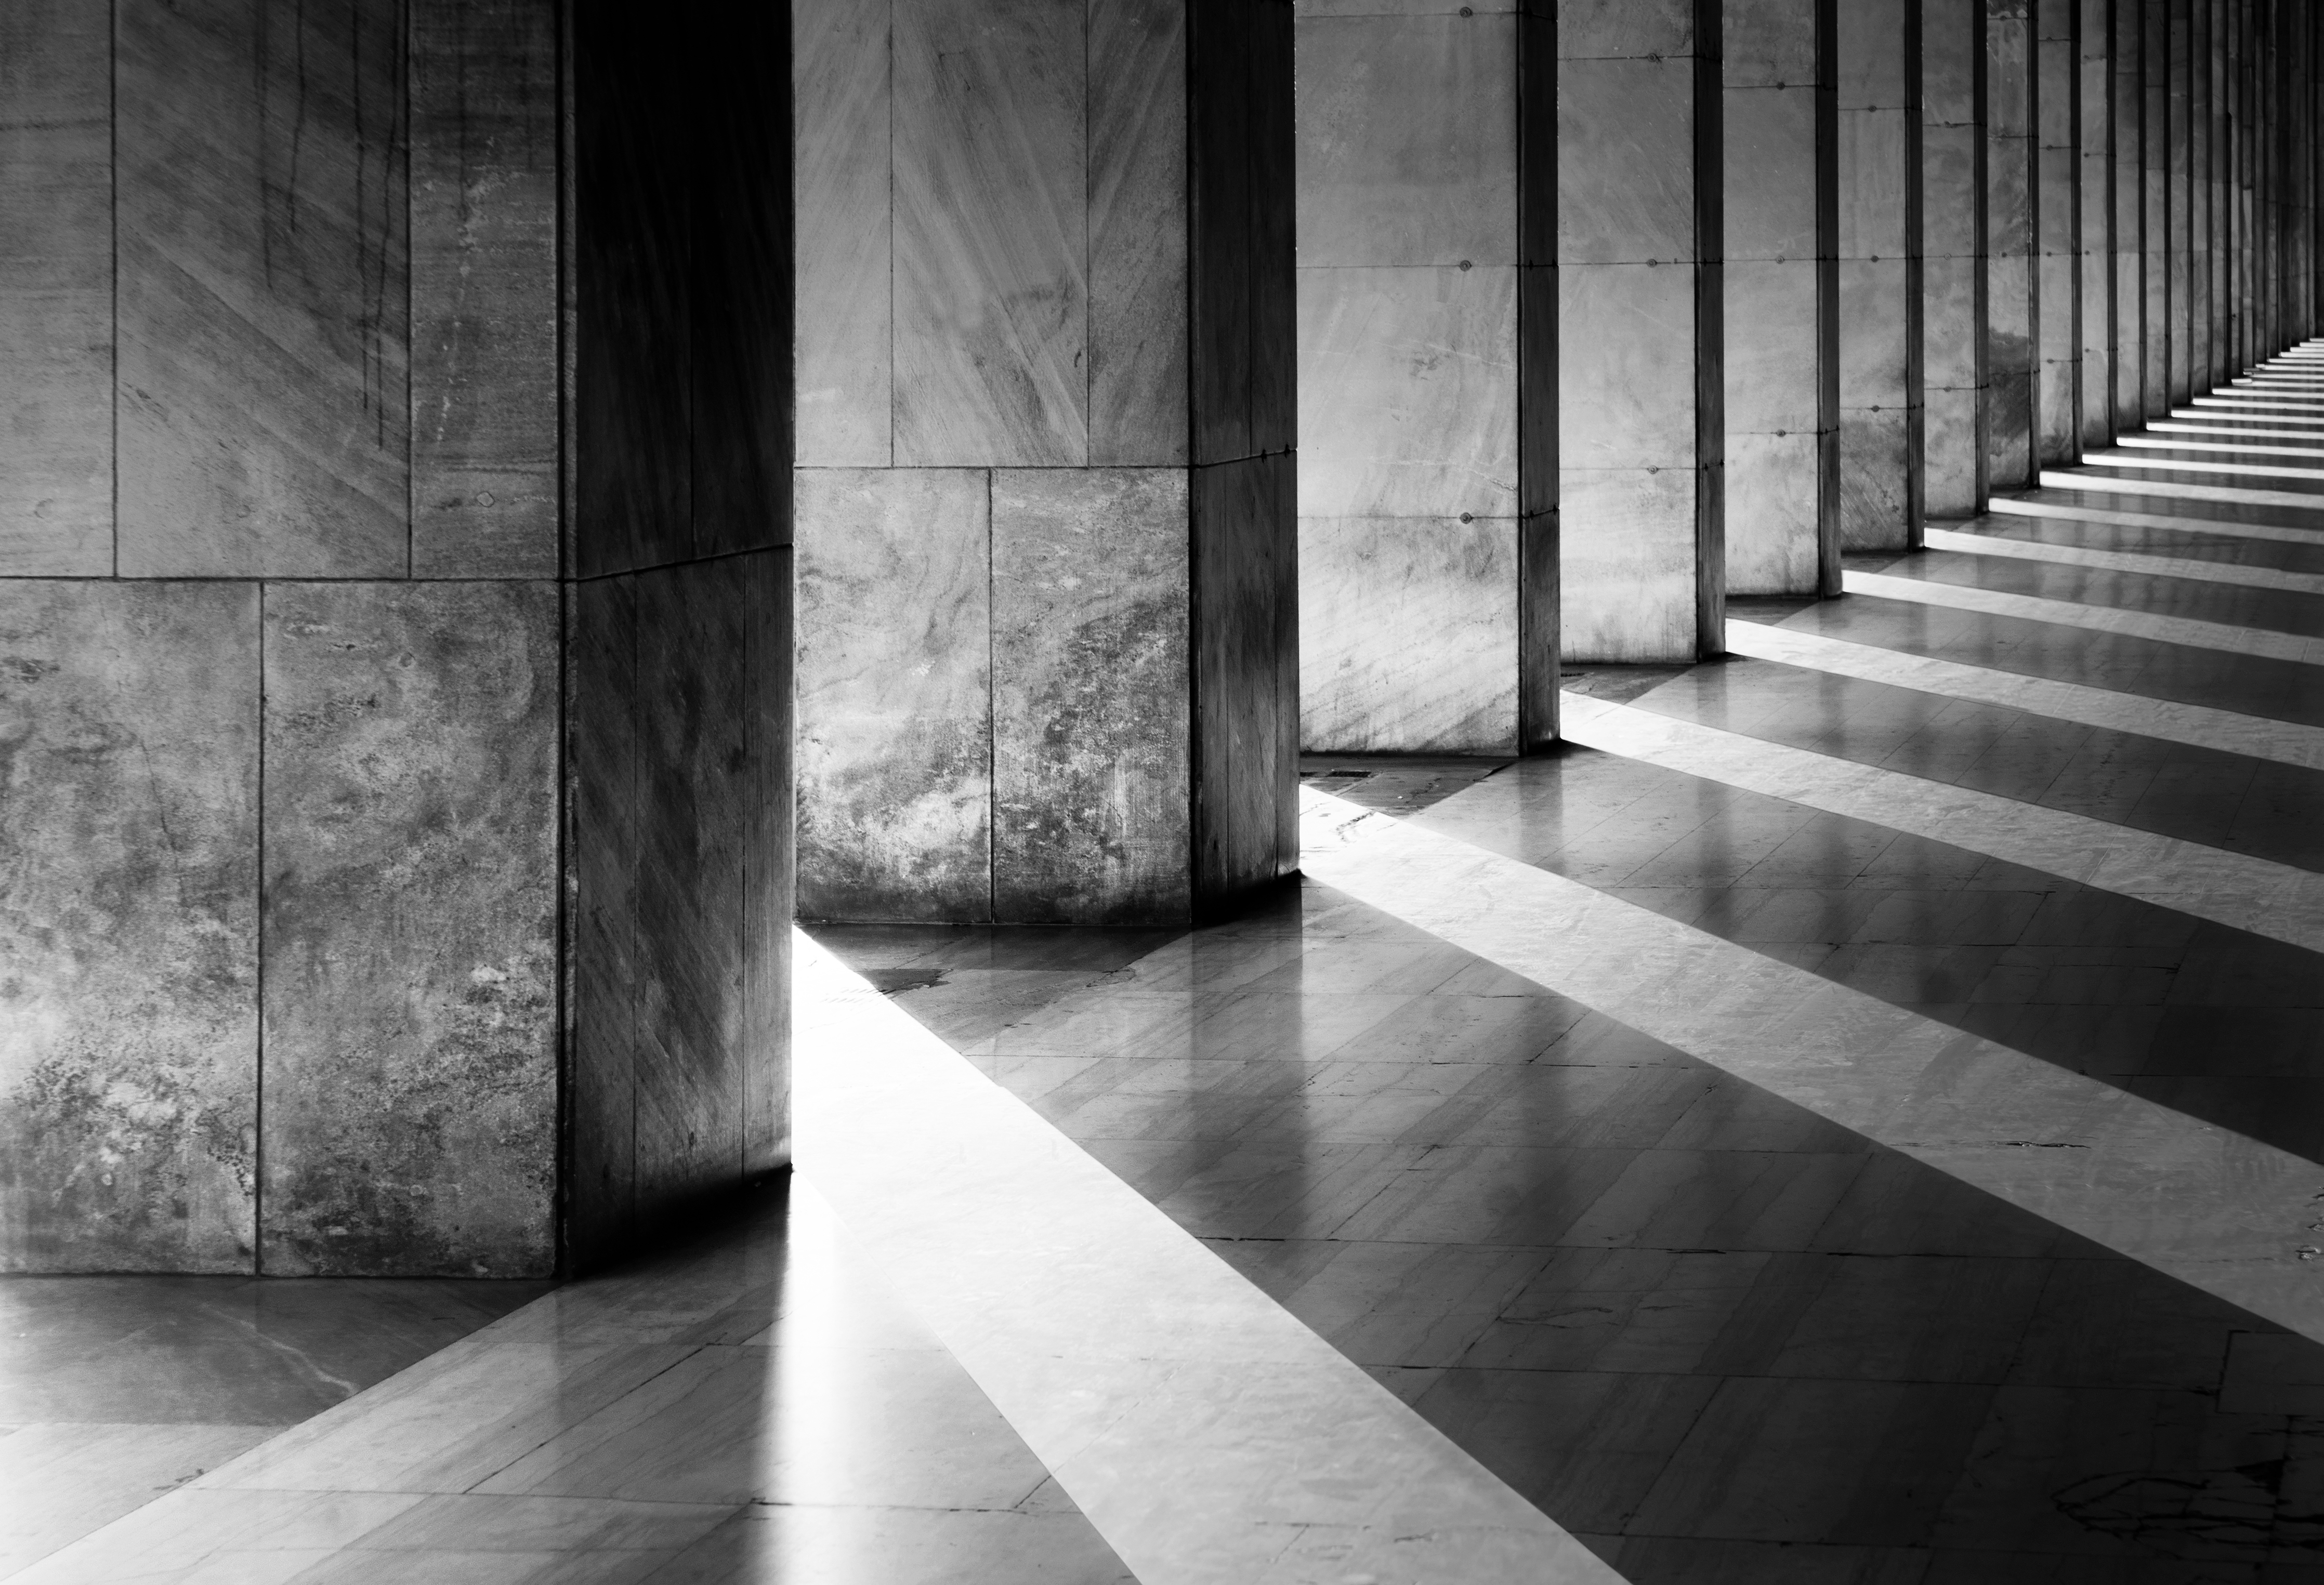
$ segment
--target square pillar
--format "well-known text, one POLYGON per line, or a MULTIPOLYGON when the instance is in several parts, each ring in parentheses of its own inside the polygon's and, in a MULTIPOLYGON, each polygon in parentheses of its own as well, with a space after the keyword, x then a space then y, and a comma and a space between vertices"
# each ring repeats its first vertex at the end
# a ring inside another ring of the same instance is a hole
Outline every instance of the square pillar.
POLYGON ((1044 0, 812 0, 796 8, 800 263, 798 451, 799 908, 807 917, 1161 925, 1231 908, 1296 865, 1296 691, 1292 19, 1289 0, 1193 0, 1182 6, 1057 5, 1044 0))
POLYGON ((2113 393, 2115 428, 2117 433, 2139 428, 2145 417, 2144 385, 2148 336, 2144 151, 2145 107, 2142 66, 2144 57, 2144 9, 2147 0, 2110 0, 2115 137, 2113 243, 2115 264, 2115 357, 2113 393))
POLYGON ((1745 594, 1839 594, 1839 392, 1835 51, 1839 0, 1726 0, 1724 17, 1725 382, 1728 590, 1745 594))
POLYGON ((2037 181, 2037 68, 2034 0, 1986 0, 1987 64, 1987 286, 1988 474, 1992 489, 2027 488, 2034 469, 2037 349, 2042 334, 2042 303, 2037 291, 2035 244, 2043 212, 2037 181))
POLYGON ((1613 662, 1691 661, 1723 650, 1725 554, 1722 284, 1720 0, 1688 0, 1667 7, 1562 6, 1558 30, 1558 453, 1562 585, 1561 650, 1566 659, 1613 662))
POLYGON ((2038 363, 2034 420, 2035 466, 2070 465, 2079 459, 2084 335, 2080 254, 2080 134, 2078 0, 2035 0, 2035 286, 2038 363))
POLYGON ((1837 54, 1840 294, 1841 538, 1849 550, 1914 549, 1923 542, 1924 479, 1922 236, 1922 0, 1853 0, 1840 9, 1837 54))
POLYGON ((2081 370, 2078 419, 2079 444, 2085 450, 2111 445, 2116 430, 2114 393, 2118 308, 2114 236, 2116 144, 2114 69, 2112 60, 2114 0, 2070 0, 2077 13, 2078 123, 2080 136, 2079 240, 2081 314, 2081 370))
POLYGON ((1508 754, 1547 742, 1555 732, 1557 586, 1554 443, 1554 18, 1544 3, 1522 9, 1404 14, 1301 14, 1296 22, 1300 447, 1301 729, 1306 747, 1327 751, 1508 754))
POLYGON ((1986 0, 1923 0, 1923 233, 1925 508, 1932 516, 1970 517, 1983 511, 1987 494, 1988 410, 1987 399, 1987 100, 1986 0))

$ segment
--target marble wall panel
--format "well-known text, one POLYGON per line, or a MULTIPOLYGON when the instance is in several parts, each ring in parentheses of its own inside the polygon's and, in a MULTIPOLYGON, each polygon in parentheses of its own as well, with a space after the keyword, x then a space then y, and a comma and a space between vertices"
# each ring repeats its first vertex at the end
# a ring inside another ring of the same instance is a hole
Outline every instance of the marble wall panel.
POLYGON ((612 0, 574 0, 567 30, 572 90, 570 312, 573 575, 586 578, 685 559, 694 551, 692 263, 691 142, 686 106, 692 83, 680 30, 648 9, 612 0))
POLYGON ((1839 312, 1843 351, 1840 372, 1840 401, 1843 410, 1899 410, 1908 404, 1908 379, 1916 367, 1913 340, 1914 326, 1902 310, 1914 272, 1903 259, 1860 260, 1843 257, 1838 267, 1839 312))
POLYGON ((1299 508, 1302 516, 1514 516, 1517 486, 1516 271, 1506 268, 1302 270, 1299 277, 1298 330, 1301 367, 1299 508))
POLYGON ((1311 751, 1511 755, 1517 751, 1518 539, 1514 520, 1422 519, 1406 517, 1303 520, 1299 584, 1303 734, 1311 751))
POLYGON ((2035 274, 2037 314, 2034 465, 2062 465, 2079 459, 2082 342, 2082 272, 2079 253, 2080 154, 2078 89, 2078 0, 2036 0, 2035 274))
POLYGON ((1822 438, 1813 432, 1746 433, 1729 429, 1725 450, 1727 576, 1728 592, 1738 594, 1794 594, 1816 591, 1820 580, 1819 528, 1822 438))
POLYGON ((118 570, 133 576, 402 576, 409 554, 408 259, 404 13, 396 0, 185 0, 184 5, 120 6, 115 15, 118 570))
POLYGON ((262 1267, 266 1273, 530 1276, 550 1272, 556 1170, 559 593, 552 583, 271 584, 263 609, 265 702, 263 1195, 262 1267))
POLYGON ((906 465, 1082 465, 1088 456, 1085 82, 1087 32, 1083 9, 1023 0, 921 0, 892 10, 894 458, 906 465))
POLYGON ((1299 263, 1303 266, 1514 265, 1517 194, 1515 17, 1451 13, 1443 15, 1302 16, 1297 34, 1299 263))
POLYGON ((2145 364, 2146 311, 2142 166, 2144 97, 2142 85, 2143 32, 2141 16, 2143 0, 2111 0, 2110 14, 2114 151, 2113 167, 2114 348, 2112 392, 2114 426, 2117 430, 2138 428, 2145 417, 2142 381, 2145 364))
POLYGON ((797 749, 799 912, 812 917, 975 920, 991 917, 990 547, 988 475, 982 470, 798 470, 796 478, 798 608, 797 749))
POLYGON ((741 7, 679 32, 689 75, 681 90, 689 143, 687 256, 691 272, 686 333, 690 346, 689 446, 692 503, 690 555, 706 558, 788 544, 795 380, 793 363, 794 274, 788 16, 781 7, 741 7))
POLYGON ((1721 14, 1722 69, 1725 85, 1730 88, 1808 86, 1815 83, 1818 74, 1815 17, 1819 0, 1724 0, 1721 14))
POLYGON ((1290 0, 1202 0, 1201 23, 1189 33, 1187 63, 1190 279, 1189 380, 1193 461, 1198 465, 1291 450, 1297 444, 1300 373, 1297 327, 1294 21, 1290 0))
POLYGON ((1691 659, 1698 653, 1699 623, 1696 537, 1699 470, 1678 467, 1594 469, 1568 465, 1562 470, 1563 654, 1569 660, 1629 664, 1691 659))
POLYGON ((1299 846, 1296 788, 1300 714, 1296 457, 1278 452, 1192 470, 1190 497, 1194 571, 1191 646, 1194 709, 1194 903, 1197 917, 1225 915, 1297 870, 1299 846))
POLYGON ((1927 460, 1924 510, 1932 517, 1968 518, 1981 510, 1974 460, 1984 439, 1985 412, 1981 392, 1933 385, 1928 389, 1923 412, 1925 454, 1927 460))
POLYGON ((1812 78, 1780 88, 1738 89, 1730 80, 1724 97, 1725 261, 1730 265, 1739 260, 1812 259, 1818 248, 1818 188, 1815 143, 1817 122, 1816 91, 1812 78))
POLYGON ((1558 0, 1558 44, 1559 58, 1567 60, 1666 57, 1694 53, 1698 41, 1698 0, 1558 0))
POLYGON ((1839 253, 1842 258, 1888 259, 1903 257, 1907 250, 1907 207, 1918 188, 1918 172, 1909 165, 1918 134, 1917 124, 1902 108, 1850 108, 1843 102, 1839 119, 1839 253))
POLYGON ((2190 0, 2169 0, 2165 20, 2168 75, 2164 88, 2167 106, 2166 192, 2169 298, 2172 332, 2166 376, 2170 400, 2181 404, 2190 397, 2190 380, 2192 365, 2193 309, 2190 209, 2192 169, 2190 0))
POLYGON ((1923 261, 1925 405, 1929 414, 1925 434, 1925 502, 1929 512, 1948 517, 1969 517, 1983 510, 1986 494, 1987 431, 1982 327, 1986 281, 1983 260, 1970 256, 1938 254, 1923 261), (1937 417, 1941 401, 1946 417, 1937 417))
POLYGON ((1695 60, 1686 54, 1665 60, 1572 60, 1563 38, 1560 51, 1568 57, 1558 82, 1558 234, 1560 266, 1655 262, 1664 264, 1697 258, 1695 60))
POLYGON ((1727 262, 1722 270, 1727 297, 1725 365, 1725 396, 1728 435, 1791 431, 1812 433, 1820 427, 1819 374, 1825 350, 1819 331, 1820 294, 1815 260, 1727 262))
POLYGON ((108 575, 113 569, 113 264, 110 14, 103 0, 17 0, 0 17, 0 364, 8 373, 0 389, 0 576, 108 575))
MULTIPOLYGON (((1694 414, 1697 379, 1696 286, 1693 269, 1644 264, 1560 267, 1560 455, 1562 469, 1687 468, 1700 461, 1694 414)), ((1575 524, 1571 500, 1561 502, 1569 531, 1575 524)))
POLYGON ((420 577, 549 577, 559 572, 558 276, 557 20, 552 0, 418 0, 410 11, 410 446, 411 572, 420 577))
POLYGON ((1840 457, 1842 546, 1847 551, 1909 549, 1913 530, 1919 519, 1921 502, 1914 498, 1912 457, 1921 443, 1919 411, 1895 408, 1875 410, 1842 408, 1840 457))
POLYGON ((636 919, 633 1175, 637 1221, 641 1229, 740 1179, 742 1161, 744 965, 742 920, 751 753, 749 562, 761 558, 730 558, 652 570, 635 576, 637 869, 631 889, 636 919))
POLYGON ((0 1270, 249 1272, 254 1266, 258 1067, 259 593, 252 584, 0 581, 0 955, 9 966, 0 980, 0 1270))
POLYGON ((1188 460, 1188 193, 1185 12, 1176 6, 1102 5, 1093 8, 1089 21, 1089 453, 1092 465, 1176 465, 1188 460))
POLYGON ((1189 481, 1186 469, 996 470, 991 487, 992 909, 995 919, 1015 923, 1128 924, 1192 917, 1189 481))
POLYGON ((635 1228, 635 1092, 638 1042, 636 880, 639 844, 636 579, 626 576, 577 581, 572 587, 568 641, 566 769, 570 901, 566 1257, 579 1270, 601 1266, 630 1247, 635 1228))
POLYGON ((2034 456, 2032 409, 2037 318, 2034 293, 2036 129, 2034 125, 2035 45, 2031 0, 1990 0, 1986 14, 1987 79, 1987 277, 1986 341, 1988 390, 1987 469, 1994 488, 2024 484, 2029 480, 2034 456))
POLYGON ((854 0, 793 0, 797 292, 808 311, 798 316, 796 353, 797 459, 800 466, 883 466, 891 462, 890 7, 854 0))
POLYGON ((2141 392, 2146 416, 2163 415, 2169 405, 2169 373, 2172 346, 2172 301, 2170 270, 2170 148, 2168 23, 2169 0, 2142 0, 2139 20, 2142 35, 2141 77, 2143 97, 2140 201, 2143 207, 2144 307, 2144 360, 2141 392))

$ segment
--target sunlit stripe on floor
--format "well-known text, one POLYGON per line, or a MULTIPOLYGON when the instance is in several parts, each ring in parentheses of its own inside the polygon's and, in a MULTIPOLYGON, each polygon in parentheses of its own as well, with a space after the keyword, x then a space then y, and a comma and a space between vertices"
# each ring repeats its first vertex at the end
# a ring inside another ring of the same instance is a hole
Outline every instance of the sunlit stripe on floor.
POLYGON ((1891 827, 2312 950, 2324 952, 2324 874, 1806 750, 1610 702, 1566 693, 1563 697, 1562 735, 1575 742, 1831 813, 1891 827))
POLYGON ((2307 1262, 2324 1170, 2298 1156, 1939 1023, 1480 846, 1522 825, 1514 779, 1489 778, 1405 822, 1303 788, 1304 870, 1315 880, 2022 1209, 2308 1337, 2324 1340, 2324 1263, 2307 1262))
POLYGON ((1900 576, 1850 568, 1843 572, 1843 588, 1847 592, 2007 617, 2071 626, 2159 642, 2302 663, 2324 663, 2324 638, 2049 598, 1925 578, 1900 576))
MULTIPOLYGON (((2310 440, 2319 442, 2316 446, 2287 449, 2282 453, 2324 456, 2324 434, 2314 430, 2246 428, 2240 429, 2226 424, 2206 424, 2172 420, 2158 420, 2151 423, 2142 434, 2119 437, 2117 445, 2177 445, 2182 443, 2163 439, 2150 439, 2153 436, 2189 435, 2310 440)), ((2220 447, 2224 449, 2255 449, 2273 452, 2273 447, 2220 447)))
POLYGON ((2116 447, 2293 457, 2324 457, 2324 447, 2293 447, 2178 438, 2181 435, 2200 433, 2216 435, 2236 433, 2224 429, 2198 429, 2193 427, 2159 422, 2142 434, 2123 436, 2117 439, 2116 447))
POLYGON ((1491 1582, 1510 1580, 1618 1585, 1620 1576, 1052 1126, 803 935, 797 936, 795 1098, 798 1163, 892 1285, 932 1328, 1143 1584, 1360 1579, 1491 1582))
POLYGON ((1924 540, 1929 548, 1993 557, 2314 594, 2324 594, 2324 576, 2177 557, 2115 551, 2001 538, 1929 527, 1924 540))
POLYGON ((2207 396, 2191 398, 2192 404, 2200 407, 2230 408, 2242 410, 2310 412, 2324 410, 2324 401, 2311 401, 2301 399, 2264 397, 2255 394, 2243 394, 2232 396, 2207 396))
POLYGON ((2324 529, 2303 529, 2265 522, 2231 521, 2201 518, 2126 511, 2070 503, 1996 496, 1987 504, 1991 513, 2064 520, 2136 529, 2160 529, 2304 545, 2324 545, 2324 529))
POLYGON ((2091 493, 2148 496, 2324 511, 2324 494, 2283 491, 2178 483, 2043 470, 2037 477, 2042 487, 2080 491, 2091 493))
POLYGON ((2173 417, 2213 420, 2231 420, 2237 423, 2282 423, 2324 426, 2324 417, 2301 414, 2247 413, 2226 406, 2177 408, 2172 409, 2173 417))
POLYGON ((1784 626, 1729 620, 1725 629, 1727 649, 1733 654, 2097 727, 2316 769, 2324 769, 2324 729, 1901 652, 1784 626))
POLYGON ((2081 462, 2086 466, 2123 467, 2262 479, 2310 480, 2324 481, 2324 468, 2301 467, 2277 464, 2247 464, 2213 461, 2206 459, 2165 457, 2110 452, 2086 452, 2081 462))

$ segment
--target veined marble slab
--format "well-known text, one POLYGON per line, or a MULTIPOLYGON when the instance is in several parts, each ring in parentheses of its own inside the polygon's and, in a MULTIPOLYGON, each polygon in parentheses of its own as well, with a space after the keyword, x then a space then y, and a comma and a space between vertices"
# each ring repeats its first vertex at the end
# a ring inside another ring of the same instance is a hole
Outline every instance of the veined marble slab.
POLYGON ((2166 459, 2105 452, 2085 453, 2082 465, 2140 468, 2260 478, 2296 479, 2324 478, 2324 470, 2273 465, 2254 465, 2218 462, 2200 459, 2166 459))
POLYGON ((1563 698, 1563 736, 1577 743, 1844 816, 1866 820, 2315 951, 2324 951, 2324 874, 2117 825, 2105 821, 1851 761, 1568 692, 1563 698))
POLYGON ((798 939, 797 1099, 800 1165, 880 1265, 1145 1585, 1387 1577, 1448 1581, 1618 1581, 1618 1575, 1137 1193, 804 935, 798 939))
POLYGON ((1522 819, 1515 779, 1489 778, 1407 822, 1303 789, 1305 873, 1356 898, 2068 1230, 2311 1338, 2324 1338, 2324 1266, 2311 1262, 2324 1170, 2314 1163, 1937 1022, 1479 845, 1522 819))
POLYGON ((2301 662, 2324 663, 2324 639, 2045 598, 1927 579, 1849 570, 1842 575, 1845 591, 2101 631, 2165 642, 2301 662))
POLYGON ((1988 502, 1988 513, 2050 518, 2143 529, 2165 529, 2305 545, 2322 543, 2317 531, 2276 524, 2121 511, 2056 502, 1994 496, 1988 502))
POLYGON ((2038 715, 2324 770, 2324 729, 1910 654, 1777 625, 1730 621, 1725 640, 1730 653, 2034 714, 2038 715))
POLYGON ((1928 548, 2256 587, 2324 594, 2324 576, 2184 558, 2107 550, 2000 538, 1931 527, 1924 533, 1928 548))
POLYGON ((2285 491, 2181 484, 2044 470, 2037 481, 2041 487, 2080 491, 2091 493, 2137 495, 2292 508, 2309 511, 2324 511, 2324 494, 2285 491))

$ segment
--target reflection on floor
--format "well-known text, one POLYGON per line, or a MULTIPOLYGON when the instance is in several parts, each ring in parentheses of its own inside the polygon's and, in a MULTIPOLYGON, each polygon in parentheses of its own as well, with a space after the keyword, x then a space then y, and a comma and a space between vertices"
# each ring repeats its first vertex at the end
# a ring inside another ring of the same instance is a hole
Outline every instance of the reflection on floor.
MULTIPOLYGON (((1798 641, 1678 675, 1598 672, 1575 691, 1640 742, 1681 722, 1766 750, 1671 765, 1579 747, 1521 762, 1312 759, 1308 786, 1453 843, 1433 908, 1506 908, 1485 853, 1570 879, 1681 926, 1693 949, 1639 967, 1632 1000, 1674 1027, 1767 961, 1894 1011, 1857 1029, 1926 1030, 1934 1072, 2022 1053, 2006 1084, 1914 1090, 1885 1122, 1832 1120, 1900 1046, 1847 1051, 1831 1083, 1791 1099, 1608 1015, 1625 995, 1618 963, 1591 964, 1595 1005, 1562 993, 1554 955, 1529 978, 1412 926, 1417 895, 1357 900, 1312 880, 1274 912, 1169 945, 1136 935, 824 928, 819 938, 1641 1585, 1714 1581, 2324 1581, 2324 957, 2265 931, 2313 940, 2324 842, 2319 669, 2272 651, 2324 631, 2324 598, 2280 575, 2324 572, 2324 515, 2220 498, 2235 478, 2208 472, 2189 499, 2036 491, 2019 511, 1951 527, 1940 550, 1864 561, 1859 571, 2077 608, 2070 622, 1864 593, 1821 604, 1738 607, 1798 641), (2056 1127, 2040 1137, 1938 1141, 1904 1125, 1941 1098, 1972 1134, 1980 1097, 1995 1119, 2042 1111, 2056 1127), (1992 679, 1960 696, 1854 674, 1850 649, 1992 679), (2016 862, 2043 810, 2096 845, 2048 868, 2016 862), (1810 803, 1733 785, 1781 746, 1815 786, 1810 803), (1949 788, 1973 791, 1934 840, 1919 816, 1949 788), (1959 535, 2006 539, 2029 555, 1963 548, 1959 535)), ((2192 472, 2107 470, 2171 486, 2192 472)))
POLYGON ((810 951, 801 982, 826 1046, 802 1068, 802 1125, 862 1084, 829 1184, 855 1235, 806 1193, 654 1263, 549 1295, 64 1550, 24 1580, 1120 1580, 1133 1553, 1145 1580, 1578 1580, 1605 1571, 1499 1503, 1512 1490, 1639 1585, 2324 1584, 2324 482, 2281 454, 2313 419, 2256 384, 2213 400, 1905 556, 1858 559, 1841 601, 1736 602, 1727 661, 1572 676, 1568 746, 1525 761, 1316 759, 1308 769, 1309 880, 1248 918, 1192 933, 847 927, 816 932, 885 1002, 810 951), (1174 1552, 1168 1502, 1273 1461, 1283 1488, 1204 1497, 1265 1568, 1224 1567, 1199 1527, 1174 1552), (1333 1355, 1186 1249, 1195 1239, 1339 1351, 1333 1355), (1408 1466, 1443 1534, 1379 1496, 1408 1466), (1395 1521, 1353 1539, 1312 1519, 1337 1505, 1395 1521), (962 1074, 964 1058, 1055 1129, 962 1074))
POLYGON ((235 1277, 0 1276, 0 1578, 8 1575, 93 1529, 412 1364, 547 1291, 543 1282, 301 1279, 272 1283, 235 1277))
POLYGON ((1130 1577, 954 1360, 897 1301, 811 1191, 774 1181, 729 1224, 664 1256, 553 1291, 18 1574, 23 1581, 374 1582, 830 1581, 834 1585, 1119 1584, 1130 1577))

